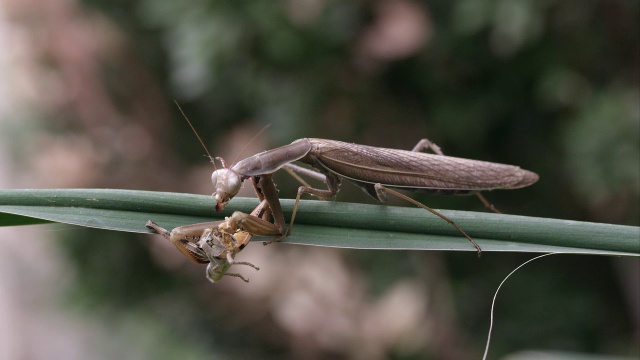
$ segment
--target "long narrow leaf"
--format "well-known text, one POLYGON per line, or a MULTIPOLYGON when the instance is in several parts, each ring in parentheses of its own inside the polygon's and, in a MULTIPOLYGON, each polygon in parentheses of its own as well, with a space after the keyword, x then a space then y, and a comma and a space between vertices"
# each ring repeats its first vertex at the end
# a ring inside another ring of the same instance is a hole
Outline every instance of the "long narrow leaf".
MULTIPOLYGON (((212 198, 200 195, 108 189, 58 189, 54 190, 0 190, 0 226, 22 225, 48 221, 112 230, 143 233, 148 231, 145 227, 146 220, 152 220, 167 228, 198 222, 219 220, 235 211, 250 212, 257 204, 257 199, 234 198, 223 212, 214 212, 212 198)), ((293 233, 284 242, 310 245, 368 249, 474 250, 473 246, 454 228, 446 222, 421 209, 409 207, 398 207, 310 200, 301 202, 293 233)), ((554 252, 623 255, 640 255, 640 228, 636 227, 498 214, 443 210, 441 212, 456 222, 487 251, 554 252)), ((285 216, 289 218, 293 205, 293 200, 282 200, 285 216)))

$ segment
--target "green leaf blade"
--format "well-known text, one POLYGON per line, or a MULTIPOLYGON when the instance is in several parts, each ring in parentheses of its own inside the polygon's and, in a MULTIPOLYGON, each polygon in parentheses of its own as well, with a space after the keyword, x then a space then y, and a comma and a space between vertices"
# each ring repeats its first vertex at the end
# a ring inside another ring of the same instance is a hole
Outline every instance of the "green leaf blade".
MULTIPOLYGON (((220 220, 234 211, 250 212, 257 204, 257 199, 235 198, 223 212, 215 212, 211 197, 199 195, 110 189, 57 189, 53 190, 0 190, 0 222, 1 226, 40 223, 50 221, 111 230, 144 233, 148 231, 145 226, 146 220, 152 220, 167 228, 193 223, 220 220)), ((282 242, 310 245, 367 249, 476 251, 458 231, 445 221, 419 208, 333 202, 332 201, 301 201, 292 235, 282 242)), ((499 214, 456 211, 440 211, 457 223, 478 242, 484 251, 535 252, 555 252, 640 256, 640 228, 636 227, 499 214)), ((282 200, 285 217, 289 219, 294 200, 282 200)))

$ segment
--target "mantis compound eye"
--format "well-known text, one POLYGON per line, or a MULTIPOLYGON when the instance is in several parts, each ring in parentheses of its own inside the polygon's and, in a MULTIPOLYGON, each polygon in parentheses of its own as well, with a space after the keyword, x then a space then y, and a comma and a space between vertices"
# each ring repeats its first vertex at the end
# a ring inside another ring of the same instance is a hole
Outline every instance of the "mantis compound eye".
POLYGON ((211 177, 215 190, 214 194, 212 195, 216 201, 216 211, 222 210, 228 201, 238 193, 242 184, 242 179, 235 171, 228 169, 220 169, 213 172, 211 177))

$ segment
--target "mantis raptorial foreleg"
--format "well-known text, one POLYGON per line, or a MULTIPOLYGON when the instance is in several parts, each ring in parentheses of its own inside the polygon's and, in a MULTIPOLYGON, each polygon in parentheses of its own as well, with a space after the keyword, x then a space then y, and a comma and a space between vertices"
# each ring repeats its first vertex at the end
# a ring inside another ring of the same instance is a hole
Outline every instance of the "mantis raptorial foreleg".
MULTIPOLYGON (((278 196, 278 192, 272 178, 272 174, 266 174, 254 177, 254 186, 257 193, 262 195, 268 206, 274 221, 274 225, 278 230, 278 235, 282 235, 285 234, 286 228, 284 217, 278 196)), ((271 234, 253 233, 255 235, 260 235, 271 236, 271 234)), ((271 233, 272 228, 267 231, 271 233)), ((258 224, 251 224, 254 225, 258 224)))

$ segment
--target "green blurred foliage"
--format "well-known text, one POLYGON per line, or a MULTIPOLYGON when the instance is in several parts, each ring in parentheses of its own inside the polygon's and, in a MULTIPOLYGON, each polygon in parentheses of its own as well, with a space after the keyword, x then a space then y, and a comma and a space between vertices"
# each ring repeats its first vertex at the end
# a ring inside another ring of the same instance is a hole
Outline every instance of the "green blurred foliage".
MULTIPOLYGON (((366 36, 381 15, 382 2, 189 0, 176 2, 148 0, 120 1, 90 0, 87 5, 107 15, 123 29, 137 57, 160 83, 167 99, 177 98, 200 133, 221 144, 228 131, 245 123, 272 124, 267 136, 274 147, 301 137, 322 137, 389 147, 410 148, 422 137, 430 137, 449 155, 521 165, 542 175, 539 183, 529 189, 488 194, 492 202, 508 213, 638 225, 640 191, 639 26, 637 1, 549 1, 519 0, 410 2, 423 13, 425 42, 409 54, 389 58, 362 50, 366 36)), ((530 265, 512 279, 499 298, 500 316, 491 354, 501 355, 529 347, 600 353, 630 354, 639 341, 628 338, 633 330, 610 258, 559 256, 530 265)), ((108 239, 98 249, 96 244, 76 242, 69 248, 77 261, 84 300, 120 308, 120 317, 143 308, 154 326, 165 326, 182 345, 197 352, 220 352, 231 358, 276 358, 289 353, 290 339, 274 328, 269 316, 234 323, 233 307, 219 299, 205 304, 192 295, 189 282, 181 282, 178 275, 163 276, 135 241, 108 239), (128 273, 149 279, 132 294, 135 281, 128 273), (114 274, 104 274, 112 263, 122 264, 114 274), (108 252, 112 246, 134 250, 108 252)), ((490 299, 501 278, 530 256, 490 254, 477 261, 466 254, 446 254, 445 263, 454 296, 459 330, 475 352, 482 348, 486 334, 490 299)), ((367 279, 369 292, 376 295, 403 279, 419 272, 425 259, 405 252, 349 251, 344 254, 367 279)), ((193 137, 176 113, 171 147, 186 162, 201 161, 193 137)), ((473 198, 415 197, 435 208, 482 209, 473 198)), ((400 359, 439 357, 437 353, 391 351, 387 356, 400 359)), ((295 182, 278 176, 281 197, 295 197, 295 182)), ((370 201, 345 184, 338 200, 370 201)), ((323 354, 331 359, 349 356, 340 352, 323 354)))

